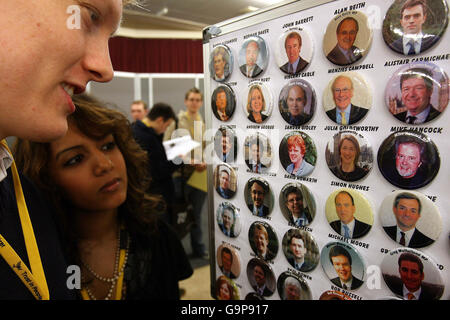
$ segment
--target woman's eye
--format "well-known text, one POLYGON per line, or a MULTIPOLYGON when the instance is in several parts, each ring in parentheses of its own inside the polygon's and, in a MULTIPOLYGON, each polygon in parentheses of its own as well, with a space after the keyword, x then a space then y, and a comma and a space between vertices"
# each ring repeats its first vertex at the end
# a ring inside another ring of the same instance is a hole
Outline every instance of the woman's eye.
POLYGON ((78 155, 77 155, 71 158, 67 161, 64 163, 64 167, 67 167, 72 166, 81 162, 83 158, 84 157, 80 154, 78 155))
POLYGON ((107 142, 109 143, 105 143, 102 147, 102 149, 106 151, 111 150, 112 150, 116 147, 116 143, 114 142, 107 142))

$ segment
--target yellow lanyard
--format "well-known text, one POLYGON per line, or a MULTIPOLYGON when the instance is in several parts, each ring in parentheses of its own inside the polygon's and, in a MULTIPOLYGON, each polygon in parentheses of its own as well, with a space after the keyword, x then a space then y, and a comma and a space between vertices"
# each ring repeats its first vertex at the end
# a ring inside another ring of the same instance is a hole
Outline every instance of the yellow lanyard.
MULTIPOLYGON (((122 270, 123 271, 119 274, 119 278, 117 279, 115 297, 114 301, 115 300, 121 300, 122 298, 122 293, 124 274, 124 269, 123 267, 125 260, 126 249, 122 249, 120 250, 119 263, 118 270, 122 270)), ((84 301, 85 300, 90 300, 90 298, 85 288, 81 289, 81 295, 84 301)))
MULTIPOLYGON (((0 254, 37 300, 49 300, 49 292, 36 240, 24 196, 17 168, 13 160, 11 167, 15 193, 20 220, 28 257, 31 269, 31 272, 4 237, 0 233, 0 254)), ((2 139, 1 143, 12 156, 12 154, 7 145, 6 141, 2 139)))

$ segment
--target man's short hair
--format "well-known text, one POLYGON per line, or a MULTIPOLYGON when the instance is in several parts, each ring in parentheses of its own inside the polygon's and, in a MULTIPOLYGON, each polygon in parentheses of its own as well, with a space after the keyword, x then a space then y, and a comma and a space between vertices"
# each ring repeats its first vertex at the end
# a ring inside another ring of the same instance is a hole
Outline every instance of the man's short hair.
POLYGON ((351 256, 345 248, 340 245, 334 245, 329 252, 329 259, 332 264, 333 264, 332 259, 332 257, 340 256, 341 255, 346 257, 351 265, 352 264, 352 260, 351 256))
POLYGON ((268 191, 268 188, 266 184, 260 180, 256 179, 254 179, 248 183, 248 190, 251 190, 252 186, 256 183, 257 184, 263 188, 264 193, 265 195, 268 191))
POLYGON ((292 32, 288 34, 285 40, 285 48, 286 46, 287 40, 293 38, 298 40, 299 44, 299 46, 302 46, 302 39, 299 33, 295 32, 292 32))
POLYGON ((286 100, 287 102, 287 98, 288 100, 290 90, 294 88, 294 87, 298 87, 302 92, 303 94, 304 104, 306 105, 308 100, 307 99, 307 95, 305 90, 302 86, 296 84, 289 86, 289 87, 287 91, 286 100))
POLYGON ((415 195, 411 193, 407 192, 405 192, 398 194, 395 198, 394 203, 394 207, 397 207, 401 199, 406 199, 415 200, 418 202, 419 208, 419 215, 421 212, 421 203, 419 198, 415 195))
POLYGON ((419 149, 420 155, 420 160, 422 163, 426 162, 426 145, 420 140, 419 139, 412 136, 400 136, 398 137, 397 137, 394 144, 395 150, 395 156, 397 155, 399 147, 402 144, 412 144, 416 145, 419 149))
POLYGON ((340 28, 344 21, 346 21, 351 20, 355 22, 356 26, 356 32, 360 31, 359 30, 359 25, 356 19, 355 19, 351 17, 347 17, 345 18, 339 22, 339 23, 336 29, 336 33, 339 33, 340 28))
POLYGON ((422 275, 423 273, 423 264, 420 258, 415 255, 411 253, 406 252, 401 254, 398 260, 398 266, 401 267, 401 262, 404 261, 409 261, 417 264, 422 275))
POLYGON ((296 187, 292 186, 289 186, 284 193, 284 197, 286 202, 287 200, 288 195, 294 193, 300 197, 303 202, 303 195, 301 191, 296 187))
MULTIPOLYGON (((231 263, 233 260, 233 256, 232 252, 229 248, 225 247, 223 247, 221 254, 221 256, 225 253, 229 254, 231 257, 231 263)), ((223 262, 222 263, 223 265, 223 262)))
POLYGON ((188 100, 190 94, 192 93, 196 94, 200 94, 202 102, 203 100, 203 95, 202 93, 198 88, 194 87, 190 89, 186 92, 185 96, 185 100, 188 100))
POLYGON ((427 6, 425 1, 423 0, 406 0, 402 6, 401 9, 401 17, 403 17, 403 13, 405 9, 411 8, 416 6, 418 5, 422 6, 423 15, 426 15, 427 6))
POLYGON ((136 100, 132 102, 132 105, 139 104, 141 104, 143 106, 144 110, 148 110, 148 106, 146 102, 142 100, 136 100))
POLYGON ((349 192, 345 191, 340 191, 335 197, 335 204, 336 202, 337 196, 341 194, 345 194, 349 196, 351 200, 353 207, 354 205, 354 200, 352 196, 349 192))
POLYGON ((156 103, 151 109, 148 115, 148 118, 153 121, 160 117, 162 117, 164 121, 166 121, 170 119, 176 120, 177 118, 171 106, 165 103, 156 103))
POLYGON ((423 79, 428 90, 432 90, 433 88, 433 81, 432 74, 430 70, 425 68, 411 68, 401 73, 400 80, 400 87, 402 90, 402 85, 405 80, 412 78, 423 79))

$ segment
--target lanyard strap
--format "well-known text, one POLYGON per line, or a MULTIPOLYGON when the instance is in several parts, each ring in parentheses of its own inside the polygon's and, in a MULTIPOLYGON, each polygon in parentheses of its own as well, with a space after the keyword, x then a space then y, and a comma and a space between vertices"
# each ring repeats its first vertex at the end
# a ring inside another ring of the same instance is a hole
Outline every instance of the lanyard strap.
MULTIPOLYGON (((26 247, 27 254, 31 269, 31 272, 26 265, 17 254, 2 235, 0 235, 0 254, 24 284, 37 300, 49 300, 49 292, 36 240, 26 203, 16 165, 13 160, 11 168, 16 199, 21 225, 26 247)), ((12 154, 7 145, 6 141, 2 139, 1 143, 12 156, 12 154)))

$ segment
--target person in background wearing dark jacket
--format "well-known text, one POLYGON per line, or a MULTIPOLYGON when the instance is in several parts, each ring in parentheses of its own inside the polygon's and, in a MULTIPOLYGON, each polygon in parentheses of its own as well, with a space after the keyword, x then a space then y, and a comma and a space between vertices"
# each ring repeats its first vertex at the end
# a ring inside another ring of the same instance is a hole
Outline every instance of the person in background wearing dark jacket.
POLYGON ((147 152, 149 160, 149 171, 151 179, 149 192, 153 194, 158 194, 162 195, 167 205, 167 209, 169 216, 165 217, 167 222, 171 222, 170 217, 171 204, 173 203, 175 191, 172 176, 173 172, 183 164, 177 165, 172 161, 168 161, 164 147, 162 143, 164 133, 169 126, 176 120, 176 116, 172 108, 168 105, 164 103, 157 103, 151 109, 147 116, 141 121, 138 120, 133 127, 133 134, 136 140, 143 150, 147 152))

